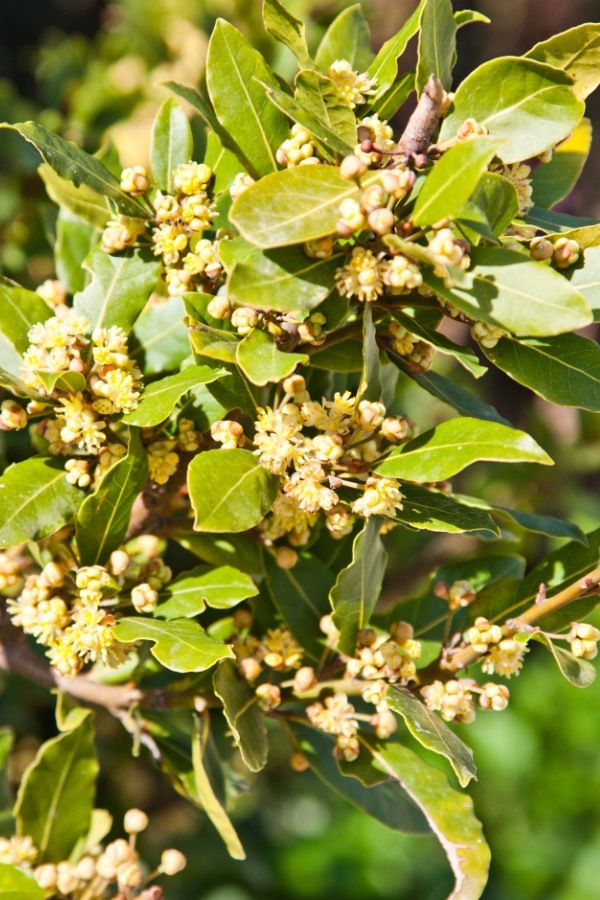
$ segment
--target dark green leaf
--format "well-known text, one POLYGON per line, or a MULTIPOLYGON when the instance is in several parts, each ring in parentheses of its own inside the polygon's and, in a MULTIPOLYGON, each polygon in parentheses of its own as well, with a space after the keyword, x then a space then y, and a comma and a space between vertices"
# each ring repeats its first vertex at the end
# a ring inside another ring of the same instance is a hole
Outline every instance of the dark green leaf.
POLYGON ((548 233, 553 232, 566 232, 576 228, 589 226, 598 224, 598 219, 590 218, 575 217, 567 214, 545 209, 539 206, 534 206, 527 214, 526 218, 527 224, 534 225, 537 229, 548 233))
POLYGON ((76 538, 81 564, 88 565, 104 564, 112 552, 118 548, 125 538, 129 527, 132 508, 136 498, 146 485, 149 471, 148 458, 137 430, 131 430, 127 455, 120 460, 105 474, 96 490, 85 499, 80 508, 77 518, 76 538))
POLYGON ((470 74, 457 89, 451 111, 444 120, 440 134, 441 141, 451 138, 466 119, 472 117, 487 128, 492 136, 507 139, 499 149, 498 154, 505 163, 516 162, 540 154, 566 137, 578 124, 584 112, 583 103, 577 100, 571 89, 572 83, 568 75, 554 68, 537 62, 516 57, 503 57, 486 62, 470 74))
POLYGON ((99 247, 91 253, 84 265, 91 274, 91 281, 83 291, 75 295, 74 306, 77 313, 85 317, 92 329, 119 326, 128 333, 146 304, 156 284, 161 264, 142 250, 130 250, 118 256, 111 256, 99 247))
POLYGON ((259 523, 271 508, 279 488, 279 479, 262 467, 255 456, 249 451, 237 449, 220 449, 201 452, 194 457, 188 469, 188 486, 191 502, 196 516, 194 530, 222 533, 246 531, 259 523))
POLYGON ((199 672, 207 670, 222 659, 234 656, 230 647, 211 638, 198 623, 189 619, 182 619, 170 621, 155 620, 145 617, 125 617, 118 621, 114 632, 117 639, 126 643, 141 641, 150 641, 153 645, 151 649, 152 655, 167 669, 177 672, 199 672))
POLYGON ((421 14, 420 23, 418 57, 416 80, 417 95, 421 94, 429 77, 433 75, 441 82, 445 90, 449 91, 452 83, 452 70, 456 49, 456 38, 457 24, 454 17, 451 0, 426 0, 421 14))
POLYGON ((359 3, 341 11, 333 21, 323 36, 316 55, 316 63, 325 72, 335 61, 344 59, 351 63, 353 69, 361 72, 366 71, 373 60, 374 56, 370 46, 369 27, 359 3))
POLYGON ((187 164, 193 157, 193 138, 190 126, 185 114, 179 103, 173 98, 168 98, 162 104, 157 113, 152 130, 150 150, 150 163, 155 184, 163 191, 173 194, 173 171, 181 164, 187 164))
POLYGON ((105 228, 111 216, 110 204, 107 198, 99 194, 84 184, 80 184, 77 188, 71 181, 60 177, 48 164, 41 164, 38 169, 38 173, 43 181, 48 195, 62 210, 66 210, 98 230, 105 228))
POLYGON ((419 530, 425 530, 455 533, 484 530, 490 532, 492 536, 499 533, 490 515, 466 505, 442 492, 434 491, 414 485, 407 484, 402 486, 403 500, 403 508, 397 511, 396 520, 419 530))
POLYGON ((64 460, 41 456, 35 456, 8 467, 0 479, 0 547, 5 548, 30 540, 39 541, 51 535, 73 518, 84 495, 82 491, 65 480, 64 460))
POLYGON ((488 371, 487 367, 481 365, 475 353, 469 348, 456 344, 443 334, 433 330, 422 324, 417 318, 395 310, 393 316, 405 329, 437 349, 441 353, 455 359, 477 379, 488 371))
POLYGON ((476 778, 476 768, 472 752, 445 723, 440 716, 430 710, 413 693, 390 686, 387 690, 386 699, 391 709, 402 716, 411 734, 425 747, 447 758, 450 762, 462 787, 466 787, 472 778, 476 778))
POLYGON ((266 766, 268 751, 267 734, 262 715, 258 707, 256 694, 246 681, 241 679, 232 663, 225 661, 218 668, 214 676, 214 688, 216 696, 222 701, 224 714, 245 763, 251 771, 258 772, 266 766))
POLYGON ((225 565, 215 568, 207 566, 199 566, 180 575, 166 586, 160 594, 161 602, 154 612, 155 617, 169 619, 194 617, 204 611, 207 605, 219 609, 230 609, 244 600, 256 595, 258 591, 250 577, 246 574, 233 567, 225 565))
POLYGON ((387 561, 387 555, 380 538, 382 519, 371 515, 367 520, 363 529, 354 540, 352 562, 340 572, 336 582, 330 593, 330 599, 333 612, 333 620, 340 633, 338 645, 340 651, 352 657, 356 648, 356 636, 360 630, 367 627, 380 594, 387 561))
POLYGON ((301 20, 297 19, 277 0, 263 0, 263 19, 266 31, 290 49, 295 56, 300 67, 310 68, 313 64, 307 47, 304 24, 301 20))
POLYGON ((237 345, 236 360, 239 366, 253 384, 263 386, 272 382, 277 382, 291 374, 298 365, 306 365, 310 358, 305 354, 279 351, 275 342, 267 333, 259 328, 255 328, 237 345))
POLYGON ((223 369, 213 369, 208 366, 202 366, 190 365, 177 374, 156 381, 147 386, 144 390, 135 409, 123 416, 122 421, 126 424, 141 427, 151 427, 159 424, 169 417, 179 399, 189 390, 199 384, 206 384, 229 374, 223 369))
POLYGON ((259 575, 263 573, 263 566, 261 545, 250 537, 243 534, 213 535, 193 532, 179 534, 175 532, 172 537, 197 557, 215 566, 224 566, 231 565, 250 575, 259 575))
MULTIPOLYGON (((492 231, 495 236, 501 235, 508 227, 513 219, 519 214, 519 199, 514 185, 507 179, 496 173, 484 172, 470 198, 469 202, 474 204, 483 211, 492 231)), ((455 215, 461 219, 461 210, 455 215)))
POLYGON ((360 342, 354 339, 347 339, 317 350, 310 357, 312 367, 318 369, 337 372, 361 372, 363 364, 362 347, 360 342))
POLYGON ((78 726, 44 743, 23 776, 14 810, 19 834, 30 836, 40 853, 39 861, 56 863, 67 859, 78 840, 88 832, 92 813, 98 767, 94 746, 94 731, 92 723, 92 713, 88 713, 78 726))
POLYGON ((148 212, 141 203, 122 191, 119 181, 103 164, 99 159, 88 154, 74 142, 66 141, 43 126, 32 121, 10 125, 2 124, 0 128, 8 128, 16 131, 28 142, 32 144, 50 167, 61 177, 70 181, 77 187, 82 183, 96 193, 112 201, 123 215, 135 218, 147 218, 148 212))

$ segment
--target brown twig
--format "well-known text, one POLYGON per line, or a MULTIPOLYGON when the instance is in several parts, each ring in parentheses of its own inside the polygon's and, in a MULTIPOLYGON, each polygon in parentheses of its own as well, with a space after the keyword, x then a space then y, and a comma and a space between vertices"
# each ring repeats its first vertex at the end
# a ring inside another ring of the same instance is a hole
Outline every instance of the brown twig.
POLYGON ((432 75, 426 84, 417 106, 409 120, 397 146, 398 151, 402 152, 405 161, 413 160, 420 169, 428 162, 426 155, 440 118, 444 93, 444 89, 440 81, 432 75))

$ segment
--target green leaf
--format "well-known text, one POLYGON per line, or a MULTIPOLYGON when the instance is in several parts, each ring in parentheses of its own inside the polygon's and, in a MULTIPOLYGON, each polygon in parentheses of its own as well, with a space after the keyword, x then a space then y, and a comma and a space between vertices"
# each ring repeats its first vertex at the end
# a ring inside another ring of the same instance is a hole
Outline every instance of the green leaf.
POLYGON ((71 393, 75 393, 84 390, 86 386, 86 378, 80 373, 71 371, 61 372, 46 372, 37 370, 36 374, 43 383, 47 393, 50 394, 57 389, 71 393))
POLYGON ((245 763, 252 772, 258 772, 266 766, 268 751, 267 732, 263 721, 263 717, 258 707, 256 694, 246 681, 241 679, 232 663, 225 661, 218 668, 214 676, 214 688, 216 696, 222 701, 224 714, 245 763))
POLYGON ((578 125, 585 107, 573 94, 571 78, 563 72, 538 62, 515 57, 502 57, 487 62, 475 69, 460 85, 455 94, 452 108, 442 125, 439 140, 443 141, 453 137, 460 126, 470 116, 487 128, 492 136, 505 139, 506 143, 499 148, 498 154, 505 163, 517 162, 542 153, 566 137, 578 125))
POLYGON ((471 251, 472 266, 452 288, 446 287, 442 280, 427 271, 423 271, 424 279, 436 292, 471 316, 499 325, 517 336, 544 336, 558 334, 583 327, 591 321, 591 314, 583 298, 560 273, 518 252, 496 247, 477 247, 471 251))
POLYGON ((437 349, 442 354, 453 358, 476 378, 480 377, 488 371, 487 367, 481 365, 475 353, 469 348, 456 344, 443 334, 428 328, 420 322, 417 318, 395 310, 393 316, 405 329, 437 349))
POLYGON ((334 575, 321 560, 309 553, 303 551, 299 555, 296 565, 290 569, 284 569, 278 566, 272 554, 267 552, 263 555, 268 589, 273 601, 295 638, 313 659, 319 660, 323 652, 323 640, 319 625, 320 619, 330 611, 329 594, 334 582, 334 575))
POLYGON ((155 184, 163 191, 173 194, 173 172, 178 165, 187 164, 193 157, 193 136, 188 120, 180 104, 173 98, 167 98, 160 107, 153 124, 150 148, 150 163, 155 184))
POLYGON ((207 670, 220 660, 234 655, 230 647, 211 638, 198 623, 189 619, 182 619, 170 621, 156 620, 145 617, 126 617, 119 620, 115 628, 115 636, 119 641, 130 643, 142 640, 152 642, 151 652, 156 659, 169 670, 177 672, 199 672, 207 670))
POLYGON ((412 219, 416 225, 433 224, 455 214, 471 196, 487 166, 503 142, 487 136, 478 136, 458 144, 447 151, 428 175, 417 198, 412 219))
POLYGON ((350 107, 333 81, 320 73, 309 70, 302 70, 298 75, 296 81, 296 98, 291 97, 283 91, 265 86, 268 98, 276 108, 296 122, 302 125, 316 139, 327 158, 335 159, 337 154, 345 156, 351 153, 356 141, 356 120, 350 107))
POLYGON ((236 356, 237 363, 252 383, 260 386, 279 381, 291 374, 298 365, 306 365, 310 358, 305 354, 279 351, 275 342, 267 333, 259 328, 255 328, 237 345, 236 356))
POLYGON ((495 535, 500 534, 490 515, 477 510, 442 492, 429 490, 415 485, 406 484, 402 486, 403 508, 396 511, 396 520, 417 529, 441 532, 458 533, 483 530, 495 535))
POLYGON ((362 343, 354 339, 347 339, 317 350, 310 357, 312 367, 320 370, 339 372, 361 372, 363 367, 362 343))
POLYGON ((533 192, 533 199, 536 205, 549 209, 570 194, 578 180, 591 148, 592 134, 591 120, 584 118, 569 137, 555 148, 552 159, 548 162, 537 167, 531 177, 531 181, 533 192))
POLYGON ((77 518, 76 538, 80 559, 82 565, 103 565, 114 550, 118 549, 125 538, 129 527, 132 509, 136 498, 146 485, 149 471, 148 458, 143 446, 138 431, 132 430, 130 435, 127 455, 120 460, 105 474, 96 490, 85 499, 80 508, 77 518))
POLYGON ((573 406, 596 412, 600 412, 600 348, 596 342, 576 334, 563 334, 554 337, 529 339, 517 341, 510 338, 504 338, 492 349, 483 348, 490 361, 516 381, 553 403, 563 406, 573 406))
POLYGON ((568 270, 567 275, 572 286, 582 295, 594 313, 594 321, 600 321, 600 247, 589 247, 581 257, 577 265, 568 270))
MULTIPOLYGON (((514 185, 507 179, 496 173, 484 172, 470 198, 469 202, 475 205, 483 211, 494 235, 499 236, 505 231, 519 212, 519 199, 514 185)), ((456 219, 462 219, 461 210, 456 213, 456 219)))
POLYGON ((162 374, 166 371, 180 368, 181 364, 190 354, 190 346, 187 330, 183 322, 185 312, 182 297, 170 297, 164 303, 154 304, 144 311, 134 325, 133 334, 135 341, 131 355, 145 374, 162 374))
POLYGON ((421 373, 414 372, 403 358, 388 350, 388 357, 398 368, 433 396, 452 407, 463 416, 481 419, 486 421, 502 423, 510 427, 510 423, 499 414, 494 408, 463 388, 454 381, 431 370, 421 373))
POLYGON ((244 600, 256 595, 258 591, 250 577, 246 574, 233 567, 225 565, 214 568, 207 566, 199 566, 180 575, 166 586, 160 595, 162 601, 153 612, 156 617, 168 619, 183 618, 192 618, 204 611, 206 605, 218 609, 230 609, 244 600))
POLYGON ((194 530, 222 533, 246 531, 259 523, 271 508, 279 489, 279 478, 263 468, 251 452, 239 449, 217 449, 199 453, 193 459, 188 470, 188 486, 191 502, 196 516, 194 530))
POLYGON ((91 281, 83 291, 75 295, 73 305, 78 315, 82 315, 90 325, 91 329, 117 326, 129 333, 135 321, 145 306, 156 284, 161 264, 142 250, 129 250, 118 256, 111 256, 99 247, 92 252, 83 265, 91 274, 91 281))
POLYGON ((539 515, 520 510, 491 504, 484 500, 463 495, 457 495, 458 499, 468 506, 496 513, 500 519, 506 519, 524 529, 558 538, 568 538, 587 545, 587 538, 580 528, 574 524, 552 516, 539 515))
POLYGON ((197 557, 215 566, 226 566, 231 565, 250 575, 263 575, 263 566, 261 545, 250 537, 244 534, 212 535, 193 532, 179 534, 173 530, 172 535, 175 540, 197 557))
POLYGON ((584 23, 552 37, 535 45, 525 56, 531 58, 564 71, 574 82, 573 92, 578 99, 584 100, 600 83, 600 23, 584 23))
MULTIPOLYGON (((267 249, 314 240, 334 233, 339 215, 339 207, 343 200, 349 198, 358 200, 362 192, 355 184, 342 178, 337 167, 326 165, 297 166, 295 168, 272 173, 247 189, 236 199, 231 209, 230 220, 247 240, 259 247, 267 249)), ((361 182, 364 189, 379 178, 377 171, 364 176, 361 182)))
POLYGON ((29 348, 28 332, 37 322, 43 322, 52 316, 52 311, 39 295, 5 279, 0 277, 0 330, 15 349, 21 355, 29 348))
POLYGON ((40 852, 40 861, 56 863, 67 859, 72 849, 79 839, 87 834, 91 820, 97 775, 99 770, 94 747, 93 715, 89 712, 78 726, 44 743, 23 776, 14 810, 19 835, 29 835, 40 852))
POLYGON ((3 549, 29 540, 38 541, 50 536, 73 518, 84 495, 82 491, 65 480, 64 460, 41 456, 35 456, 7 468, 0 479, 0 545, 3 549))
POLYGON ((340 651, 352 657, 356 648, 356 636, 360 630, 367 627, 380 594, 387 562, 387 555, 380 538, 382 519, 371 515, 367 520, 364 527, 354 540, 352 562, 340 572, 335 584, 330 593, 330 600, 333 611, 333 620, 340 633, 338 645, 340 651))
POLYGON ((192 754, 194 782, 197 803, 206 813, 223 840, 230 855, 235 859, 245 860, 245 853, 238 836, 225 810, 224 803, 217 794, 215 771, 220 771, 220 761, 210 735, 207 721, 200 722, 197 716, 194 722, 194 731, 192 739, 192 754))
POLYGON ((454 17, 451 0, 426 0, 420 19, 420 23, 416 88, 418 96, 422 93, 428 79, 432 75, 439 79, 446 91, 450 90, 452 82, 452 71, 456 50, 456 38, 457 24, 454 17))
POLYGON ((363 812, 392 829, 407 834, 429 834, 430 830, 427 821, 419 808, 395 780, 381 780, 374 784, 366 784, 354 777, 348 777, 340 771, 340 767, 333 756, 334 738, 308 726, 305 720, 290 720, 289 725, 313 771, 323 783, 363 812))
POLYGON ((47 891, 39 887, 35 881, 32 873, 8 864, 0 863, 0 896, 1 900, 45 900, 49 895, 47 891))
POLYGON ((379 349, 376 339, 376 332, 373 322, 372 309, 370 304, 365 304, 363 312, 363 362, 361 378, 357 394, 359 400, 363 400, 379 402, 382 398, 382 382, 379 349))
MULTIPOLYGON (((371 78, 376 78, 378 83, 375 101, 384 95, 387 90, 394 84, 398 72, 397 60, 404 52, 409 41, 418 31, 423 10, 428 0, 420 0, 418 7, 399 30, 396 35, 386 41, 377 54, 375 59, 369 67, 368 73, 371 78)), ((369 104, 373 105, 374 101, 372 99, 369 104)))
POLYGON ((390 708, 395 712, 402 716, 410 732, 424 747, 446 757, 450 762, 462 787, 466 787, 472 778, 476 778, 477 772, 472 752, 436 713, 432 712, 413 694, 390 685, 387 690, 386 699, 390 708))
POLYGON ((262 14, 266 31, 290 49, 296 58, 300 67, 309 68, 314 64, 308 51, 306 40, 304 23, 300 20, 295 18, 278 0, 263 0, 263 7, 262 14))
POLYGON ((213 369, 208 366, 202 366, 190 365, 177 374, 153 382, 145 388, 135 409, 123 416, 122 420, 124 424, 140 427, 151 427, 159 424, 167 419, 173 411, 178 400, 189 390, 199 384, 207 384, 228 374, 224 369, 213 369))
POLYGON ((9 726, 0 726, 0 809, 5 809, 11 804, 8 781, 7 772, 9 760, 9 756, 14 744, 14 734, 13 729, 9 726))
POLYGON ((527 214, 526 218, 527 224, 535 225, 536 229, 547 232, 566 232, 576 228, 599 224, 598 220, 593 218, 586 218, 576 217, 563 213, 556 212, 555 210, 547 210, 538 206, 534 206, 527 214))
POLYGON ((488 24, 492 21, 485 15, 476 11, 467 9, 456 11, 454 14, 455 20, 458 28, 460 28, 467 24, 478 22, 488 24))
POLYGON ((54 250, 57 279, 63 284, 68 294, 72 295, 84 289, 87 283, 88 273, 83 267, 83 263, 97 242, 101 232, 67 209, 60 208, 56 222, 56 238, 54 250))
POLYGON ((48 195, 62 210, 66 210, 98 230, 103 230, 111 217, 111 211, 109 201, 104 197, 82 183, 77 187, 70 181, 61 177, 48 165, 44 163, 38 167, 38 173, 43 181, 48 195))
POLYGON ((207 61, 207 85, 217 118, 223 127, 235 134, 235 140, 260 176, 277 170, 275 155, 276 148, 289 136, 287 118, 268 101, 260 81, 277 90, 278 82, 259 52, 252 47, 239 31, 222 19, 218 19, 209 41, 207 61))
POLYGON ((217 117, 211 105, 194 89, 168 80, 164 86, 179 96, 191 105, 199 114, 205 124, 218 138, 223 148, 234 155, 240 162, 244 170, 248 172, 254 178, 260 177, 258 171, 231 136, 227 128, 223 127, 217 117))
POLYGON ((529 640, 535 640, 547 648, 552 654, 560 671, 567 681, 576 687, 583 688, 587 687, 596 679, 596 669, 590 662, 576 656, 571 652, 558 645, 543 632, 536 632, 527 636, 529 640))
POLYGON ((342 763, 341 768, 347 774, 352 775, 368 785, 390 779, 397 781, 410 798, 420 806, 432 830, 436 835, 446 854, 456 880, 455 888, 447 900, 479 900, 486 884, 490 859, 490 851, 484 839, 480 824, 474 815, 472 801, 470 797, 451 788, 445 776, 438 770, 428 765, 414 753, 397 743, 381 741, 371 736, 360 734, 361 754, 354 763, 342 763))
POLYGON ((418 482, 438 482, 450 478, 471 464, 484 460, 508 462, 533 462, 552 466, 552 459, 530 436, 521 431, 496 423, 470 418, 459 418, 447 421, 394 450, 385 460, 376 467, 378 474, 418 482))
POLYGON ((248 244, 240 237, 226 243, 241 249, 245 246, 249 251, 233 264, 228 281, 228 294, 240 304, 286 312, 298 311, 309 312, 322 302, 330 293, 333 287, 334 275, 343 255, 338 253, 328 259, 310 259, 300 248, 289 248, 264 252, 248 244))
POLYGON ((143 205, 122 190, 119 181, 103 164, 98 158, 90 155, 73 142, 66 141, 43 126, 33 122, 11 124, 1 124, 0 128, 17 131, 27 142, 32 144, 50 167, 61 177, 71 182, 78 188, 81 183, 96 193, 107 198, 114 203, 121 214, 134 218, 148 218, 148 212, 143 205))
MULTIPOLYGON (((204 357, 226 363, 235 364, 236 358, 235 353, 240 339, 238 335, 228 330, 211 328, 200 321, 189 327, 188 335, 196 358, 200 357, 204 364, 204 357)), ((232 387, 232 380, 228 379, 227 388, 232 387)))
POLYGON ((370 46, 369 26, 365 18, 360 4, 356 4, 341 11, 329 26, 322 39, 316 54, 316 62, 322 71, 327 71, 334 61, 345 59, 350 62, 354 70, 361 72, 366 71, 375 57, 370 46))
POLYGON ((415 89, 415 70, 399 75, 393 85, 370 105, 369 112, 378 114, 381 120, 387 120, 391 119, 415 89))

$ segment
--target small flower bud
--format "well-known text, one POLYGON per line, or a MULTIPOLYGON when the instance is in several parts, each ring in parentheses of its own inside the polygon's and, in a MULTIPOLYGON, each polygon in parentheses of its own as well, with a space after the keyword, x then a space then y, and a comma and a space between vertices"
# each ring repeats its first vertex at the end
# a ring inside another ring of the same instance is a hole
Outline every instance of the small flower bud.
POLYGON ((391 195, 396 199, 401 199, 407 195, 414 185, 416 177, 413 171, 408 169, 397 169, 384 171, 381 178, 381 183, 385 192, 391 195))
POLYGON ((476 596, 475 592, 467 580, 460 580, 450 585, 448 596, 449 606, 451 610, 457 610, 458 608, 466 606, 473 602, 476 596))
POLYGON ((261 674, 262 668, 259 662, 252 657, 245 657, 238 661, 238 668, 243 678, 250 682, 255 681, 257 677, 261 674))
POLYGON ((383 423, 385 414, 385 407, 379 402, 363 400, 359 402, 356 418, 361 427, 365 431, 372 431, 376 429, 383 423))
POLYGON ((44 864, 36 868, 34 872, 34 877, 39 887, 45 890, 51 890, 55 889, 57 885, 58 875, 57 867, 52 864, 44 864))
POLYGON ((237 329, 238 333, 244 335, 249 334, 252 329, 258 324, 258 313, 253 309, 249 307, 239 307, 232 311, 231 320, 231 324, 237 329))
POLYGON ((253 178, 246 173, 240 172, 235 177, 229 188, 229 192, 232 200, 234 201, 250 186, 255 183, 253 178))
POLYGON ((363 227, 365 222, 365 217, 360 204, 351 198, 347 198, 341 202, 339 209, 340 218, 336 224, 336 229, 341 236, 346 237, 354 233, 363 227))
POLYGON ((234 449, 243 446, 245 440, 242 425, 236 422, 229 420, 220 420, 213 423, 210 430, 212 439, 216 442, 221 443, 224 449, 234 449))
POLYGON ((344 735, 339 735, 334 750, 334 755, 338 760, 343 761, 351 762, 356 760, 360 753, 360 745, 358 739, 355 737, 347 737, 344 735))
POLYGON ((291 548, 286 546, 277 547, 276 558, 276 562, 279 567, 283 569, 290 569, 294 567, 298 560, 298 553, 291 548))
POLYGON ((529 247, 532 258, 536 260, 543 261, 550 259, 553 255, 554 251, 554 245, 544 236, 538 236, 531 241, 529 247))
POLYGON ((81 858, 75 867, 75 872, 78 878, 87 882, 92 881, 96 874, 96 864, 94 858, 88 855, 81 858))
POLYGON ((130 862, 119 866, 117 870, 117 882, 120 889, 125 889, 138 887, 141 883, 142 879, 142 873, 138 864, 134 862, 130 862))
POLYGON ((153 612, 157 605, 158 601, 158 593, 147 582, 134 587, 131 592, 131 598, 132 604, 137 612, 142 613, 149 613, 153 612))
POLYGON ((269 711, 277 707, 281 701, 281 693, 279 687, 275 684, 265 683, 258 686, 255 692, 257 699, 259 708, 264 711, 269 711))
POLYGON ((580 253, 580 247, 577 241, 564 238, 559 238, 554 245, 554 254, 553 259, 556 266, 560 269, 564 269, 573 265, 578 261, 580 253))
POLYGON ((392 230, 395 224, 395 216, 391 209, 384 207, 372 211, 368 217, 368 226, 377 234, 382 235, 389 234, 392 230))
POLYGON ((127 168, 122 171, 121 176, 120 186, 122 190, 134 197, 140 196, 146 192, 150 186, 146 171, 144 167, 140 165, 131 168, 127 168))
POLYGON ((221 320, 225 320, 231 318, 232 314, 232 307, 229 298, 224 295, 217 295, 207 304, 207 312, 214 318, 221 320))
POLYGON ((410 419, 402 417, 389 417, 384 419, 381 428, 381 434, 387 441, 396 442, 404 441, 413 436, 413 424, 410 419))
POLYGON ((5 400, 0 405, 0 428, 3 430, 19 430, 25 428, 28 420, 26 411, 17 403, 11 400, 5 400))
POLYGON ((368 169, 366 161, 353 154, 350 154, 341 161, 339 169, 341 177, 348 180, 356 179, 365 174, 368 169))
POLYGON ((174 875, 181 871, 186 867, 187 863, 186 857, 179 851, 175 849, 168 849, 163 852, 161 858, 161 863, 160 868, 163 873, 170 876, 174 875))
POLYGON ((112 574, 117 577, 124 574, 127 570, 130 564, 131 560, 128 554, 122 550, 118 550, 111 553, 109 563, 112 574))
POLYGON ((314 669, 308 666, 299 668, 295 675, 293 689, 296 694, 302 694, 314 688, 318 683, 314 669))
POLYGON ((504 685, 493 683, 487 683, 482 686, 482 691, 479 697, 479 706, 483 709, 488 709, 496 711, 502 711, 508 706, 509 698, 509 689, 504 685))
POLYGON ((375 728, 375 732, 378 738, 383 739, 389 738, 397 729, 397 720, 393 713, 389 710, 384 710, 373 715, 370 720, 370 724, 375 728))
POLYGON ((398 643, 402 644, 408 641, 412 641, 414 637, 414 628, 410 623, 402 621, 392 622, 390 626, 390 635, 398 643))
POLYGON ((124 829, 127 834, 136 834, 140 833, 146 829, 148 825, 148 816, 142 811, 136 808, 126 811, 124 818, 124 829))

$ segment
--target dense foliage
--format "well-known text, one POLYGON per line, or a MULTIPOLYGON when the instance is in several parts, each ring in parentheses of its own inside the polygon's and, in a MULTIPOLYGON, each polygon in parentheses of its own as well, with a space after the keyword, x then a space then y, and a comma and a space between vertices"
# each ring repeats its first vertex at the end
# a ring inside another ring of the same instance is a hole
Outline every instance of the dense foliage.
MULTIPOLYGON (((510 701, 505 679, 518 674, 532 641, 548 648, 564 676, 579 688, 591 684, 599 630, 583 621, 597 603, 600 531, 585 535, 573 523, 458 492, 449 481, 477 461, 553 465, 538 442, 465 387, 462 374, 481 379, 490 363, 551 403, 598 412, 599 346, 577 332, 599 317, 600 223, 552 211, 575 185, 590 146, 583 101, 599 82, 598 25, 580 25, 518 56, 486 62, 451 93, 457 29, 483 17, 467 10, 454 14, 449 0, 426 0, 376 55, 360 7, 348 7, 334 20, 312 58, 302 25, 275 0, 264 0, 264 27, 293 53, 300 69, 290 87, 236 28, 219 19, 208 44, 206 94, 174 82, 155 119, 147 167, 123 167, 112 144, 92 155, 34 122, 9 125, 43 157, 39 172, 57 213, 54 278, 30 291, 5 278, 0 285, 1 428, 30 435, 31 450, 0 477, 2 667, 58 690, 57 737, 44 744, 23 779, 14 810, 15 835, 0 842, 1 890, 29 897, 101 898, 116 884, 123 897, 159 898, 161 887, 147 887, 134 843, 146 816, 132 809, 124 822, 129 838, 100 846, 112 823, 95 805, 96 763, 90 704, 109 708, 184 795, 208 815, 234 858, 245 855, 227 810, 240 785, 232 753, 254 774, 264 768, 275 728, 288 739, 293 768, 312 768, 325 784, 393 830, 437 834, 455 876, 452 897, 477 900, 486 883, 490 855, 470 799, 424 758, 421 747, 445 757, 463 789, 475 775, 474 755, 447 723, 471 723, 478 709, 500 712, 510 701), (399 552, 421 531, 470 535, 481 552, 436 571, 425 595, 382 604, 389 540, 399 552), (568 540, 525 575, 523 558, 492 547, 515 528, 568 540), (423 432, 398 404, 406 381, 459 414, 423 432), (387 122, 415 92, 419 100, 402 135, 387 122), (186 109, 200 116, 207 134, 197 161, 186 109), (398 60, 418 33, 416 70, 398 74, 398 60), (456 364, 442 373, 431 367, 435 353, 456 364)), ((180 854, 165 850, 158 873, 175 874, 185 863, 180 854)))

